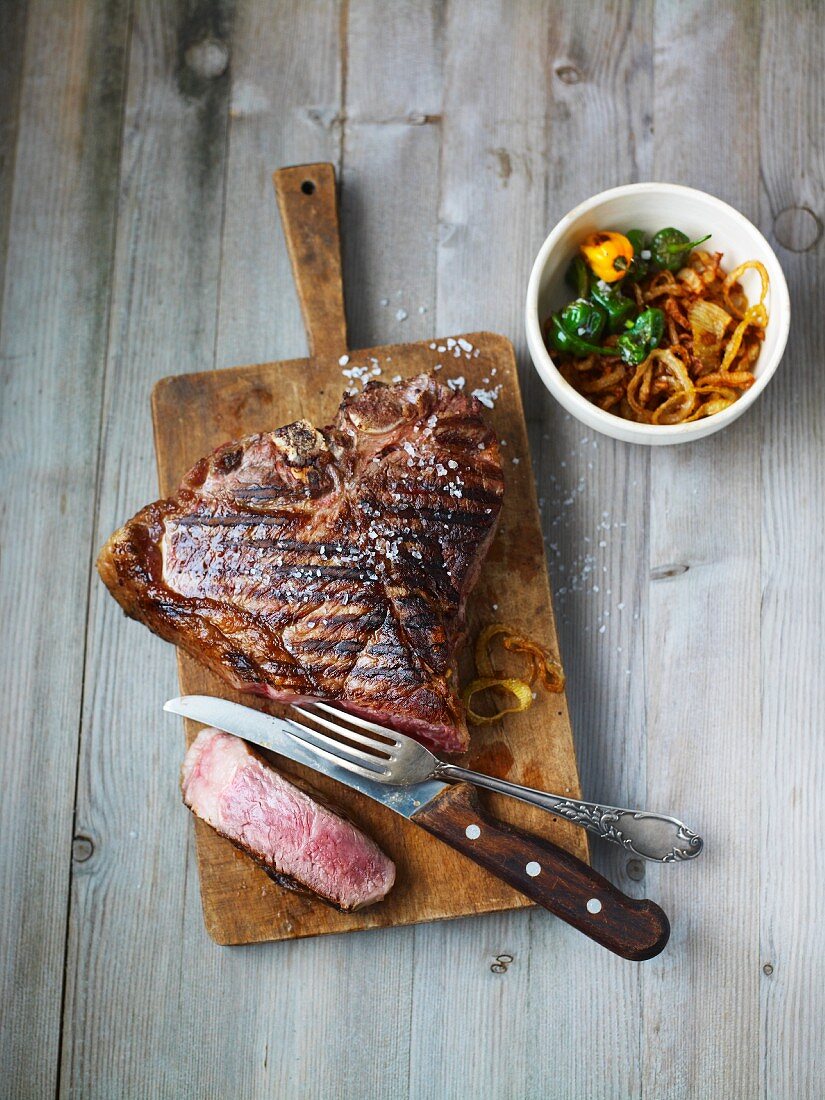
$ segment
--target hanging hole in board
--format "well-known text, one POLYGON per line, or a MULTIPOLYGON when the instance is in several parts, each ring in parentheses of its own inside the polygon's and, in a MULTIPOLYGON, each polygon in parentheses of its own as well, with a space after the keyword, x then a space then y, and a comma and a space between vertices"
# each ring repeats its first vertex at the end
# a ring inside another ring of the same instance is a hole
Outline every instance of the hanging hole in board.
POLYGON ((306 195, 310 195, 314 194, 316 188, 314 182, 311 180, 305 180, 301 185, 301 189, 302 193, 306 195))

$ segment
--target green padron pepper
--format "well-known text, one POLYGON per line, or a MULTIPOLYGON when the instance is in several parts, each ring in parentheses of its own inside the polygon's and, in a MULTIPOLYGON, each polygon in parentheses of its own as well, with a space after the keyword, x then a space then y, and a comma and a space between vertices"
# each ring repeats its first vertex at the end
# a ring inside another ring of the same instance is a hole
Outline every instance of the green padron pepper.
POLYGON ((569 266, 565 277, 568 284, 575 292, 578 298, 587 298, 590 287, 590 272, 583 258, 578 254, 571 262, 569 266))
POLYGON ((569 333, 577 336, 588 343, 593 343, 599 340, 605 328, 607 321, 607 314, 604 308, 596 303, 580 297, 567 305, 559 314, 562 327, 569 333))
POLYGON ((625 324, 630 318, 636 308, 636 303, 631 299, 624 296, 615 284, 608 284, 598 280, 593 286, 591 293, 592 300, 604 309, 607 315, 607 329, 609 333, 615 334, 624 330, 625 324))
POLYGON ((686 234, 674 228, 670 227, 661 230, 654 236, 651 245, 652 260, 658 267, 674 272, 679 271, 684 265, 692 249, 708 240, 712 234, 707 235, 700 239, 690 241, 686 234))
POLYGON ((567 327, 572 323, 572 318, 579 315, 579 311, 571 312, 571 307, 578 305, 578 299, 559 314, 553 314, 550 319, 548 327, 548 335, 551 343, 558 351, 571 354, 577 357, 583 358, 595 354, 603 355, 615 354, 615 349, 605 348, 589 343, 584 336, 579 334, 578 329, 584 327, 580 324, 573 328, 567 327), (563 320, 567 314, 567 321, 563 320))
POLYGON ((626 235, 633 248, 633 260, 627 278, 639 281, 648 274, 650 268, 651 252, 647 242, 647 237, 644 231, 637 229, 632 229, 626 235))
POLYGON ((620 336, 617 342, 617 348, 623 361, 630 366, 639 366, 647 357, 652 349, 657 347, 664 333, 665 321, 663 312, 655 307, 643 311, 636 319, 631 328, 620 336))

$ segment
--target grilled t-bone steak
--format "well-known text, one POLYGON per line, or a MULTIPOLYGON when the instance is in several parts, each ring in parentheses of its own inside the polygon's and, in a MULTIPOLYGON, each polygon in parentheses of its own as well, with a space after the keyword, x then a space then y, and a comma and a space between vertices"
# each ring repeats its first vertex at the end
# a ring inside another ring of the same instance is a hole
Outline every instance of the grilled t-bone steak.
POLYGON ((281 887, 310 891, 342 911, 358 909, 383 899, 395 880, 395 865, 371 839, 309 789, 299 788, 279 774, 243 740, 212 728, 203 729, 187 752, 182 768, 181 785, 184 801, 188 808, 257 862, 281 887))
POLYGON ((222 675, 231 685, 282 701, 326 699, 417 737, 446 752, 464 751, 469 743, 464 715, 456 690, 455 652, 462 638, 465 602, 494 533, 504 490, 498 443, 475 399, 423 375, 389 387, 375 381, 342 401, 335 423, 319 432, 306 420, 224 445, 192 467, 175 497, 148 505, 109 539, 98 560, 99 573, 124 610, 222 675))

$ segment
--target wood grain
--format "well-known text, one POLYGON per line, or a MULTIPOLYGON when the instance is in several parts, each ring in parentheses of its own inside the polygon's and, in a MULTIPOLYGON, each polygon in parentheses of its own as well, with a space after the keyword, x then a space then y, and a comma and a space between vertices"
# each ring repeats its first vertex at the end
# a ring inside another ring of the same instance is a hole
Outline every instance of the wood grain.
MULTIPOLYGON (((793 317, 788 351, 763 405, 761 423, 762 520, 760 537, 761 649, 760 829, 759 840, 759 940, 747 961, 756 966, 759 986, 759 1056, 761 1084, 767 1097, 817 1095, 825 1078, 825 1054, 820 1038, 825 1006, 825 965, 820 918, 825 897, 825 854, 814 821, 821 819, 825 774, 821 731, 825 723, 825 697, 814 671, 822 634, 823 608, 819 571, 825 552, 820 476, 825 460, 821 413, 825 399, 825 376, 820 368, 823 344, 819 320, 825 313, 825 285, 822 278, 822 222, 825 217, 825 146, 808 138, 825 126, 825 101, 815 59, 825 51, 825 23, 816 7, 798 3, 765 8, 759 68, 760 125, 763 131, 759 224, 776 250, 791 289, 793 317), (782 212, 796 209, 807 232, 802 240, 787 239, 782 212)), ((757 1016, 754 1000, 748 1010, 757 1016)))
MULTIPOLYGON (((263 872, 204 824, 196 822, 204 917, 208 931, 219 943, 244 943, 396 925, 525 906, 528 901, 502 882, 473 867, 383 807, 288 762, 283 771, 307 777, 373 835, 399 866, 397 884, 383 904, 350 914, 338 914, 322 904, 272 886, 263 872)), ((189 466, 220 443, 307 416, 320 425, 330 421, 339 402, 343 378, 338 361, 318 358, 167 378, 154 388, 153 407, 161 495, 170 495, 189 466)), ((499 529, 467 609, 470 638, 491 621, 508 622, 554 649, 554 627, 528 461, 526 437, 512 350, 504 339, 490 334, 471 334, 465 339, 479 355, 465 353, 440 375, 446 378, 465 377, 467 390, 484 387, 483 379, 494 374, 502 392, 488 419, 525 464, 509 473, 499 529)), ((578 781, 564 697, 540 693, 533 707, 474 734, 468 765, 536 787, 565 793, 578 791, 578 781)), ((411 377, 448 360, 444 340, 433 344, 392 345, 350 353, 350 365, 382 364, 381 369, 411 377)), ((584 832, 534 809, 498 798, 501 816, 543 833, 586 859, 587 847, 584 832)), ((222 682, 185 655, 180 656, 181 691, 185 694, 229 694, 222 682)), ((471 674, 468 654, 460 664, 464 680, 471 674)), ((198 727, 186 723, 190 739, 198 727)))
POLYGON ((329 162, 276 169, 273 179, 288 251, 296 283, 311 355, 316 358, 335 359, 344 355, 348 348, 344 305, 338 206, 334 168, 329 162))
MULTIPOLYGON (((733 427, 708 439, 652 455, 650 477, 650 575, 647 614, 648 796, 652 804, 676 806, 705 836, 707 857, 698 875, 665 876, 663 868, 647 873, 655 894, 680 917, 673 937, 681 948, 654 962, 642 979, 645 1016, 651 1028, 669 1027, 667 1040, 649 1047, 643 1065, 643 1089, 653 1095, 702 1093, 710 1098, 753 1097, 760 1089, 758 1017, 752 1010, 758 996, 758 944, 759 850, 749 841, 761 821, 760 774, 742 763, 758 753, 761 736, 760 665, 760 570, 762 408, 758 405, 733 427), (720 683, 713 655, 736 654, 735 673, 720 683), (695 1041, 683 1044, 669 1024, 675 1017, 695 1041), (729 1021, 724 1029, 706 1026, 707 1014, 729 1021), (687 1003, 677 991, 688 983, 694 994, 687 1003), (687 566, 686 571, 663 576, 669 565, 687 566), (732 1059, 738 1067, 735 1081, 726 1074, 732 1059)), ((654 174, 710 190, 758 221, 759 179, 749 168, 754 136, 740 125, 758 97, 759 28, 732 5, 721 4, 709 23, 702 4, 688 3, 657 10, 654 82, 656 87, 654 174), (701 93, 693 82, 686 50, 713 50, 724 63, 706 72, 701 93), (714 143, 726 150, 724 163, 710 151, 703 105, 724 93, 729 109, 714 119, 714 143)))
POLYGON ((0 1038, 4 1096, 170 1096, 463 1098, 806 1097, 821 1093, 824 963, 819 925, 825 878, 816 827, 824 805, 823 689, 816 668, 821 621, 822 493, 822 103, 820 4, 606 0, 597 6, 549 0, 410 0, 341 2, 24 0, 0 5, 0 127, 1 439, 0 571, 4 648, 2 920, 0 1038), (696 865, 657 872, 599 844, 593 863, 626 890, 664 900, 675 934, 662 958, 638 968, 584 944, 579 934, 537 909, 236 950, 216 948, 203 931, 194 849, 175 786, 181 736, 163 725, 158 708, 176 684, 167 649, 121 617, 87 572, 102 538, 155 491, 147 399, 153 381, 167 374, 305 355, 304 330, 271 190, 274 166, 333 160, 343 182, 343 258, 352 346, 426 339, 433 333, 496 327, 516 343, 583 786, 586 795, 671 808, 707 833, 708 847, 696 865), (787 355, 759 405, 732 428, 679 456, 616 444, 567 419, 534 378, 522 338, 522 306, 529 265, 547 230, 578 201, 609 185, 657 177, 696 184, 732 201, 768 233, 789 279, 794 313, 787 355), (116 216, 118 252, 111 310, 103 260, 116 216), (651 580, 665 553, 691 566, 681 579, 651 580), (77 830, 70 938, 63 944, 70 890, 68 844, 77 830), (74 759, 82 746, 76 824, 71 821, 74 759), (197 80, 180 70, 191 47, 197 80))
MULTIPOLYGON (((73 874, 67 957, 61 1080, 65 1094, 106 1097, 142 1094, 183 1095, 188 1087, 185 1051, 194 1046, 179 984, 189 927, 186 919, 188 837, 181 821, 177 776, 181 759, 179 738, 165 729, 160 705, 175 686, 174 669, 148 638, 122 633, 120 613, 98 581, 92 584, 75 828, 88 842, 73 874), (147 1090, 145 1075, 149 1061, 158 1077, 147 1090)), ((222 42, 227 33, 222 5, 194 7, 137 3, 133 15, 123 133, 120 195, 102 419, 99 488, 92 538, 86 552, 92 557, 119 517, 155 491, 149 400, 152 383, 170 372, 211 363, 215 345, 229 85, 225 77, 204 78, 199 55, 188 52, 206 36, 222 42)))
MULTIPOLYGON (((644 686, 636 612, 643 587, 647 453, 595 435, 564 415, 533 375, 523 336, 523 297, 530 265, 546 234, 565 212, 596 191, 648 172, 642 116, 651 103, 649 62, 651 10, 644 4, 602 4, 596 19, 589 4, 532 4, 515 19, 510 4, 486 5, 484 20, 473 3, 450 4, 446 26, 438 290, 438 326, 469 326, 476 315, 493 317, 515 341, 524 393, 563 658, 571 673, 567 689, 585 796, 644 804, 644 686)), ((493 1081, 513 1096, 635 1096, 639 1093, 640 980, 624 962, 603 952, 581 952, 575 932, 539 911, 486 918, 482 927, 420 928, 416 937, 417 959, 443 961, 449 985, 415 984, 411 1094, 447 1096, 487 1095, 493 1081), (588 1057, 581 1057, 576 1037, 606 988, 621 1010, 604 1014, 588 1034, 588 1057), (505 975, 492 974, 489 966, 501 951, 515 956, 505 975), (466 1004, 479 1005, 468 1027, 466 1004)), ((627 857, 613 846, 593 844, 594 865, 629 893, 657 897, 626 873, 627 857)))
MULTIPOLYGON (((96 454, 118 179, 117 170, 127 28, 125 4, 68 3, 57 9, 46 3, 30 5, 25 47, 11 19, 7 30, 21 49, 19 108, 14 149, 7 149, 1 195, 8 228, 0 352, 2 375, 0 472, 0 619, 3 623, 0 670, 4 708, 0 758, 5 791, 1 803, 0 903, 3 933, 0 937, 0 1062, 7 1095, 53 1095, 57 1082, 76 767, 84 669, 90 533, 93 518, 96 454), (53 581, 46 583, 44 564, 54 566, 53 581)), ((3 76, 13 82, 13 66, 3 76)))

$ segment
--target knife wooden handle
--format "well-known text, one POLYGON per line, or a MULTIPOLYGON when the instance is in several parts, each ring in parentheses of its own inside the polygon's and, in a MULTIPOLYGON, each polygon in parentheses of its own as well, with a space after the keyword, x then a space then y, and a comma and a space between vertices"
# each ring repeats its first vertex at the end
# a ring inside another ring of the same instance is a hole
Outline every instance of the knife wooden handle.
POLYGON ((630 898, 583 862, 544 838, 510 826, 485 813, 473 788, 465 783, 448 788, 414 815, 412 820, 598 943, 626 959, 641 961, 654 957, 664 949, 670 934, 669 922, 664 912, 651 901, 630 898))
POLYGON ((340 357, 347 352, 347 340, 338 213, 334 167, 327 162, 282 168, 274 173, 273 180, 289 256, 297 289, 312 358, 340 357))

